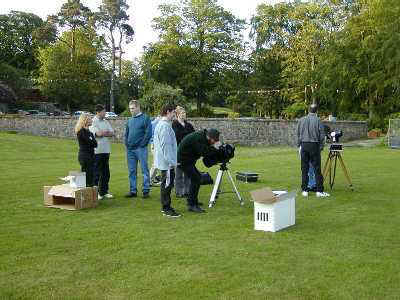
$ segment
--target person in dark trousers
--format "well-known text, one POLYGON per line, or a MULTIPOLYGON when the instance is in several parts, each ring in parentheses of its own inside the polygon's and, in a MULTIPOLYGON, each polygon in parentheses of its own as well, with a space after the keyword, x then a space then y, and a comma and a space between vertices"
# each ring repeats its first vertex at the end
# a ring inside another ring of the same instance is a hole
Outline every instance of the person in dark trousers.
POLYGON ((78 160, 81 166, 81 171, 86 173, 86 186, 90 187, 94 185, 94 150, 97 146, 97 142, 93 134, 89 130, 89 128, 92 123, 91 117, 87 114, 81 114, 77 123, 74 130, 77 136, 79 147, 78 160))
POLYGON ((199 213, 206 212, 198 205, 201 205, 198 200, 198 196, 200 185, 201 175, 195 165, 197 161, 200 157, 212 156, 216 156, 218 151, 218 150, 212 146, 219 141, 219 132, 215 129, 211 129, 207 130, 203 130, 194 132, 184 137, 178 147, 178 152, 177 156, 178 162, 178 166, 190 180, 190 184, 189 195, 187 199, 188 210, 194 212, 199 213))
POLYGON ((312 104, 309 109, 309 114, 299 120, 297 128, 298 147, 301 147, 300 153, 301 159, 302 182, 301 186, 302 190, 302 194, 304 197, 308 197, 309 189, 308 190, 309 177, 308 175, 310 162, 314 169, 316 184, 316 197, 329 197, 330 195, 324 191, 323 182, 323 177, 321 171, 321 151, 323 150, 325 138, 325 130, 320 120, 317 115, 317 104, 312 104))
POLYGON ((137 163, 140 162, 143 178, 143 187, 142 185, 143 198, 148 198, 150 190, 150 179, 148 165, 148 145, 151 139, 152 131, 151 120, 147 115, 141 112, 140 105, 137 100, 131 100, 129 103, 129 108, 132 116, 128 121, 126 125, 125 136, 125 144, 127 151, 127 159, 129 172, 130 192, 124 196, 129 198, 133 197, 137 197, 137 163))
POLYGON ((103 105, 98 104, 95 108, 96 116, 92 120, 92 124, 89 129, 95 135, 98 146, 95 149, 95 156, 94 179, 94 185, 99 186, 99 193, 98 198, 100 201, 103 197, 108 198, 113 198, 113 195, 109 193, 109 182, 110 178, 109 161, 111 150, 111 143, 108 137, 112 137, 114 135, 114 131, 111 126, 109 122, 105 118, 105 109, 103 105))
MULTIPOLYGON (((176 115, 176 119, 172 123, 172 127, 175 133, 177 143, 178 147, 185 136, 195 131, 191 123, 186 120, 186 112, 184 108, 178 105, 175 110, 176 115)), ((189 196, 190 180, 188 176, 185 176, 184 172, 180 168, 176 167, 175 170, 175 189, 176 197, 180 198, 189 196)))
POLYGON ((175 114, 175 106, 171 104, 166 104, 161 111, 161 118, 155 129, 154 136, 154 161, 155 167, 161 171, 161 186, 160 195, 163 215, 170 217, 180 217, 180 214, 175 211, 171 206, 171 199, 170 195, 173 187, 175 174, 174 170, 177 165, 177 146, 175 134, 171 126, 171 122, 175 114))

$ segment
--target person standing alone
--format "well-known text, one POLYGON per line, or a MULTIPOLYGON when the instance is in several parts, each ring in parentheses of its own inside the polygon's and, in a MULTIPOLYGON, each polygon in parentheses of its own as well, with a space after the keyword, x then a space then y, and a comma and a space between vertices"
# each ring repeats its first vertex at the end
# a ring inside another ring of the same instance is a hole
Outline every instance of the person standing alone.
POLYGON ((96 116, 92 120, 92 124, 89 129, 93 133, 96 138, 97 143, 97 147, 95 149, 94 174, 94 185, 98 186, 99 190, 98 200, 104 199, 102 197, 109 198, 113 198, 113 195, 109 193, 109 184, 110 176, 109 161, 111 150, 111 143, 109 137, 114 136, 114 131, 111 126, 109 122, 105 118, 105 109, 103 105, 99 104, 95 106, 96 116))
POLYGON ((312 104, 309 109, 309 114, 298 121, 297 132, 298 142, 297 146, 301 148, 300 152, 301 160, 302 182, 301 187, 303 196, 307 198, 309 191, 308 187, 309 179, 309 174, 308 176, 310 162, 314 169, 316 184, 316 197, 329 197, 330 195, 324 191, 323 182, 323 177, 321 171, 321 151, 323 150, 325 137, 325 130, 320 120, 317 115, 317 104, 312 104))
POLYGON ((152 131, 151 120, 147 115, 141 112, 140 103, 136 100, 131 100, 129 103, 129 109, 132 115, 132 116, 128 121, 126 125, 125 136, 125 144, 127 152, 127 159, 129 172, 130 192, 125 196, 129 198, 133 197, 137 197, 137 163, 140 162, 143 179, 143 187, 142 185, 143 198, 148 198, 150 190, 150 179, 148 165, 148 151, 147 147, 151 139, 152 131))

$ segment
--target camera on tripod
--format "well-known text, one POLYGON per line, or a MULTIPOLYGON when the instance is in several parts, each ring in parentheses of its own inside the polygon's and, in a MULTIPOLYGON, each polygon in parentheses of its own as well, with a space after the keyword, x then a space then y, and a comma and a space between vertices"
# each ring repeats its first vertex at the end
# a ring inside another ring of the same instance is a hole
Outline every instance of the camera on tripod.
POLYGON ((341 144, 339 144, 339 139, 343 136, 343 132, 340 130, 334 130, 326 135, 328 140, 331 140, 333 144, 331 144, 329 150, 332 151, 343 151, 343 145, 341 144))
POLYGON ((225 165, 231 160, 234 156, 235 147, 229 144, 222 144, 212 155, 204 157, 203 160, 204 165, 208 168, 220 163, 220 164, 225 165))
POLYGON ((222 144, 218 149, 218 162, 221 163, 228 163, 230 159, 231 159, 234 157, 235 147, 229 144, 222 144))

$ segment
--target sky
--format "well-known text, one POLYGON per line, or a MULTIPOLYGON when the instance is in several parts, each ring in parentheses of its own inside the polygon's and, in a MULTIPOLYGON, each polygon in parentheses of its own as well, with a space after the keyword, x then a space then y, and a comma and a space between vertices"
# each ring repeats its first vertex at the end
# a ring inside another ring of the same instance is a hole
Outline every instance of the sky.
MULTIPOLYGON (((174 3, 177 1, 171 0, 127 0, 129 7, 128 14, 130 18, 129 24, 135 29, 135 36, 134 41, 127 46, 125 46, 126 50, 125 58, 131 60, 141 55, 144 46, 150 42, 156 41, 158 37, 158 33, 154 31, 151 26, 152 19, 159 15, 158 6, 163 3, 174 3)), ((49 15, 56 14, 60 9, 63 3, 67 2, 67 0, 0 0, 0 14, 6 14, 13 10, 29 12, 33 13, 44 19, 49 15)), ((255 14, 256 8, 259 4, 263 3, 274 4, 285 0, 218 0, 219 4, 239 18, 250 20, 251 16, 255 14)), ((87 6, 93 11, 97 11, 102 0, 81 0, 82 3, 87 6)))

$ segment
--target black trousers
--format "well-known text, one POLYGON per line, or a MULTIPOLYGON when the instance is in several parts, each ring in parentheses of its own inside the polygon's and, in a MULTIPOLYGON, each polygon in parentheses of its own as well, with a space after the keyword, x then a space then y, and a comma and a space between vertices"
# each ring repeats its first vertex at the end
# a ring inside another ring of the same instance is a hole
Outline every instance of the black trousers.
POLYGON ((309 165, 310 161, 314 168, 316 181, 316 188, 317 192, 323 192, 324 189, 323 184, 323 177, 321 171, 321 152, 320 148, 319 143, 307 142, 303 142, 305 143, 301 143, 301 162, 302 180, 302 184, 301 186, 303 191, 308 191, 308 184, 309 176, 308 178, 309 165))
POLYGON ((110 174, 109 165, 109 160, 110 154, 108 153, 103 153, 99 154, 95 154, 94 171, 94 185, 98 186, 100 196, 103 196, 108 193, 109 187, 110 174))
POLYGON ((201 174, 200 173, 197 169, 194 164, 192 165, 184 165, 178 166, 190 180, 189 196, 188 196, 187 200, 188 206, 198 206, 198 195, 200 187, 201 174))
POLYGON ((174 185, 175 174, 175 170, 174 169, 170 169, 170 178, 168 187, 166 184, 167 178, 167 170, 161 170, 161 190, 160 194, 162 209, 165 211, 171 208, 171 191, 174 185))
POLYGON ((81 166, 81 171, 86 173, 86 187, 90 187, 94 185, 94 155, 87 154, 83 153, 79 153, 78 158, 78 160, 81 166))

